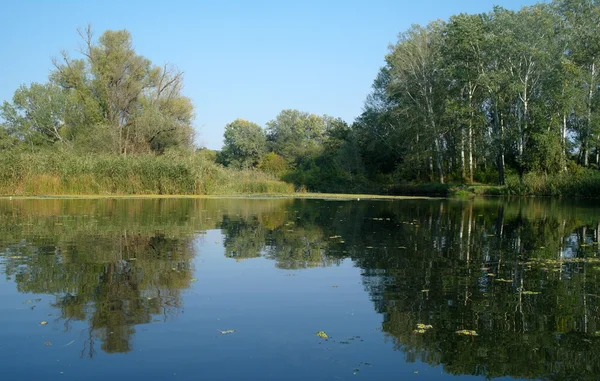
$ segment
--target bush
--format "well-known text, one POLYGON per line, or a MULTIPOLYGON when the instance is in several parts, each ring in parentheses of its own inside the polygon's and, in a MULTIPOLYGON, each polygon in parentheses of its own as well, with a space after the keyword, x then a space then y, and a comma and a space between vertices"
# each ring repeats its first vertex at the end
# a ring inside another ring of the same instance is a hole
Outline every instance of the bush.
POLYGON ((259 193, 289 193, 293 191, 293 186, 277 180, 272 176, 259 171, 249 170, 242 171, 225 168, 207 159, 204 153, 168 151, 163 155, 157 156, 151 154, 132 156, 110 155, 78 155, 68 151, 30 153, 12 150, 0 152, 0 162, 4 163, 0 169, 0 194, 13 195, 33 195, 134 194, 189 195, 259 193))

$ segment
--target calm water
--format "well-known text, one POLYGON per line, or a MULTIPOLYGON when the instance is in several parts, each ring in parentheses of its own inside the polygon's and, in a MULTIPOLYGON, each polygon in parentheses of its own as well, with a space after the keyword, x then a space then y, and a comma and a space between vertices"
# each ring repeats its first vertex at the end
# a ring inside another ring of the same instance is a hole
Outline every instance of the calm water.
POLYGON ((436 380, 501 378, 564 380, 594 380, 600 378, 600 204, 541 200, 411 201, 245 200, 241 199, 47 200, 0 200, 0 375, 3 380, 88 380, 123 379, 156 380, 380 380, 417 379, 436 380), (315 335, 324 330, 328 340, 315 335))

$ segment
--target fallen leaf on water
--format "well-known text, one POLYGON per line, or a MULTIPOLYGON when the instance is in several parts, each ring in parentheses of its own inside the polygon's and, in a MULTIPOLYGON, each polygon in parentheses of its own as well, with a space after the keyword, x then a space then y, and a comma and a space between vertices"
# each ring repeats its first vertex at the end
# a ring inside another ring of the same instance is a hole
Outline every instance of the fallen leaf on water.
POLYGON ((478 336, 478 334, 473 330, 460 330, 455 332, 457 333, 457 334, 469 336, 478 336))
POLYGON ((42 325, 46 325, 49 324, 45 321, 42 321, 38 324, 42 325))
POLYGON ((428 330, 426 329, 431 329, 434 327, 431 325, 427 325, 421 323, 417 324, 417 326, 418 329, 423 329, 428 330))
POLYGON ((192 277, 191 282, 196 282, 199 280, 197 278, 193 278, 192 277))
POLYGON ((47 346, 51 346, 52 344, 52 342, 48 341, 44 342, 44 345, 47 346))
POLYGON ((328 339, 328 335, 323 331, 319 331, 315 333, 318 337, 325 339, 328 339))

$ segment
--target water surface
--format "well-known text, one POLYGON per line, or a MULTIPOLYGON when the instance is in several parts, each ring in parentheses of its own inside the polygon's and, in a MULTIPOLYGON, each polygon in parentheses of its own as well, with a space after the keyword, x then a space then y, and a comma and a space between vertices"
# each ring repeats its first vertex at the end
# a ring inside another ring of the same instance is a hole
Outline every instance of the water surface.
POLYGON ((229 380, 236 379, 295 380, 490 379, 597 379, 600 369, 600 205, 593 203, 522 199, 459 201, 438 200, 344 201, 276 199, 153 199, 83 200, 43 199, 39 200, 0 200, 0 374, 3 379, 36 380, 104 380, 108 378, 151 380, 229 380), (315 335, 324 330, 328 340, 315 335))

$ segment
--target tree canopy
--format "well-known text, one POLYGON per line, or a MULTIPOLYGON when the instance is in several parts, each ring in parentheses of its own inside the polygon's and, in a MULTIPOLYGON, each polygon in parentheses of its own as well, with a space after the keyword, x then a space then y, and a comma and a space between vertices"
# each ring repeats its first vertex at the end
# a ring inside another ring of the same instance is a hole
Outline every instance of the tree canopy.
POLYGON ((32 147, 55 145, 73 146, 83 151, 97 151, 127 155, 135 153, 155 152, 160 153, 169 147, 191 146, 193 135, 193 106, 190 99, 182 95, 183 73, 171 65, 157 66, 134 50, 131 33, 125 30, 115 31, 107 30, 95 41, 90 25, 86 29, 78 31, 84 46, 78 53, 81 58, 74 58, 66 51, 61 52, 60 59, 53 59, 55 69, 50 74, 48 83, 24 85, 17 89, 12 102, 5 102, 0 109, 4 129, 8 135, 32 147))

